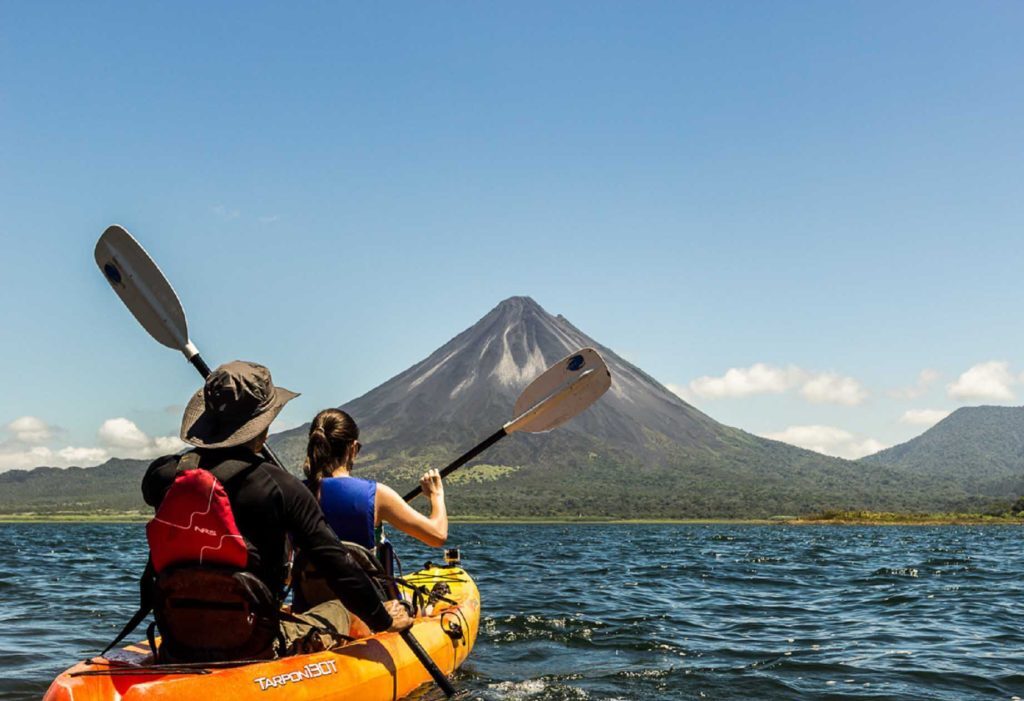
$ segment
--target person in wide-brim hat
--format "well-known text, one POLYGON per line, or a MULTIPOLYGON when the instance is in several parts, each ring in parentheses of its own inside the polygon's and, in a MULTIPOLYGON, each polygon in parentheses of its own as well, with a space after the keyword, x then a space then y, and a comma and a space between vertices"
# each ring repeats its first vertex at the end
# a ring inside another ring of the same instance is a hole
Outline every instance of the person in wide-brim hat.
POLYGON ((145 502, 157 511, 147 530, 151 565, 145 587, 153 587, 154 616, 165 656, 205 662, 227 659, 268 658, 302 652, 307 646, 332 647, 338 643, 337 631, 348 631, 354 614, 375 632, 407 630, 414 622, 400 600, 383 601, 373 582, 338 541, 325 520, 315 497, 304 483, 281 466, 269 451, 263 452, 271 423, 296 393, 274 385, 268 368, 255 363, 235 360, 214 370, 186 407, 179 436, 196 449, 159 457, 147 468, 140 487, 145 502), (336 596, 305 613, 283 621, 275 614, 286 592, 289 540, 303 550, 336 596), (241 603, 242 614, 194 618, 206 603, 223 612, 224 599, 241 603), (236 544, 243 542, 246 555, 222 559, 214 555, 228 543, 236 544), (171 604, 184 595, 198 602, 183 608, 171 604), (157 571, 154 548, 166 566, 157 571))
POLYGON ((207 378, 204 386, 192 396, 184 412, 180 434, 182 441, 200 448, 227 448, 248 443, 266 431, 285 405, 299 394, 273 384, 270 372, 266 367, 255 363, 237 360, 219 366, 207 378))

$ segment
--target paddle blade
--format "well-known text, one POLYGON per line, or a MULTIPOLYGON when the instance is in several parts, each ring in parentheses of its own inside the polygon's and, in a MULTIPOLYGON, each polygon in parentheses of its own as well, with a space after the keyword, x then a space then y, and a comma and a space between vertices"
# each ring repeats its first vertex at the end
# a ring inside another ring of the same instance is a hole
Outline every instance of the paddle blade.
POLYGON ((611 384, 611 375, 604 361, 594 349, 586 348, 564 358, 531 383, 521 394, 514 407, 516 418, 504 426, 507 433, 518 431, 535 433, 549 431, 567 422, 592 404, 608 390, 611 384))
POLYGON ((122 226, 114 225, 107 228, 96 244, 95 259, 98 266, 116 293, 139 322, 155 340, 168 347, 186 353, 192 347, 189 341, 186 318, 178 297, 155 263, 137 241, 122 226))

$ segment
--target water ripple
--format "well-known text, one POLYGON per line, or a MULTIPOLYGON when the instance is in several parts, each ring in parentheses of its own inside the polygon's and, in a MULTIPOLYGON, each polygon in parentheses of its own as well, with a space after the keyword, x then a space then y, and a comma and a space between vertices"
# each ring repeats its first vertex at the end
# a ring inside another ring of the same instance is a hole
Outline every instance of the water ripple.
MULTIPOLYGON (((1019 529, 994 527, 815 527, 703 525, 565 525, 529 526, 453 524, 450 534, 481 586, 484 614, 476 649, 455 680, 476 699, 547 701, 634 699, 924 699, 947 700, 1024 697, 1024 594, 1019 529)), ((0 525, 0 669, 0 700, 38 698, 58 671, 103 647, 136 608, 137 573, 145 557, 142 525, 0 525)), ((438 553, 398 538, 406 569, 438 553)), ((439 701, 438 691, 425 688, 415 698, 439 701)))

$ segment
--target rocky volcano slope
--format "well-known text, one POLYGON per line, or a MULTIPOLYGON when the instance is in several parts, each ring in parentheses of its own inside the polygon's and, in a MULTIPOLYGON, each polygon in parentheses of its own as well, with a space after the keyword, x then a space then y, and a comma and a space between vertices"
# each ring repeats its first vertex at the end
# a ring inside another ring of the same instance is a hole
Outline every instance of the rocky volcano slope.
MULTIPOLYGON (((824 508, 920 508, 926 499, 952 504, 966 497, 941 485, 925 485, 884 464, 870 466, 831 458, 724 426, 676 396, 648 375, 559 316, 552 316, 527 296, 506 299, 475 324, 418 363, 343 407, 358 421, 366 448, 357 465, 357 473, 386 481, 400 491, 412 486, 422 469, 442 466, 507 422, 519 391, 550 365, 579 348, 591 346, 601 351, 613 375, 613 386, 603 398, 566 426, 545 435, 512 435, 481 456, 476 467, 468 467, 453 476, 448 492, 453 514, 487 516, 575 516, 579 514, 643 518, 797 514, 824 508)), ((296 470, 302 464, 308 425, 275 436, 271 443, 296 470)))
MULTIPOLYGON (((448 500, 454 515, 488 517, 756 517, 804 514, 822 509, 935 510, 980 508, 1024 491, 1024 409, 987 407, 960 410, 917 439, 856 463, 831 458, 722 425, 667 390, 663 385, 562 318, 549 314, 530 298, 511 297, 419 363, 344 406, 360 422, 365 449, 357 465, 357 473, 384 480, 401 491, 412 486, 425 467, 441 467, 507 422, 519 392, 548 366, 580 348, 590 346, 601 351, 613 375, 612 388, 602 399, 568 424, 546 435, 511 435, 448 480, 448 500)), ((138 487, 145 461, 113 460, 96 468, 44 469, 0 474, 0 513, 143 509, 138 487)), ((293 470, 302 466, 308 426, 272 436, 271 442, 293 470)))

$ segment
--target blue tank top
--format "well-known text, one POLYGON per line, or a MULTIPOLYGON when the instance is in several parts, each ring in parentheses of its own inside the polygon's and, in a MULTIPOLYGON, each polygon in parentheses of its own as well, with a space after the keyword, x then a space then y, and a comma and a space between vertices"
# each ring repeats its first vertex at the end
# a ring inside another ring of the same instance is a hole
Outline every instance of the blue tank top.
POLYGON ((374 519, 377 482, 355 477, 333 477, 322 479, 320 487, 320 504, 328 524, 340 540, 354 542, 371 550, 375 547, 375 526, 374 519))

